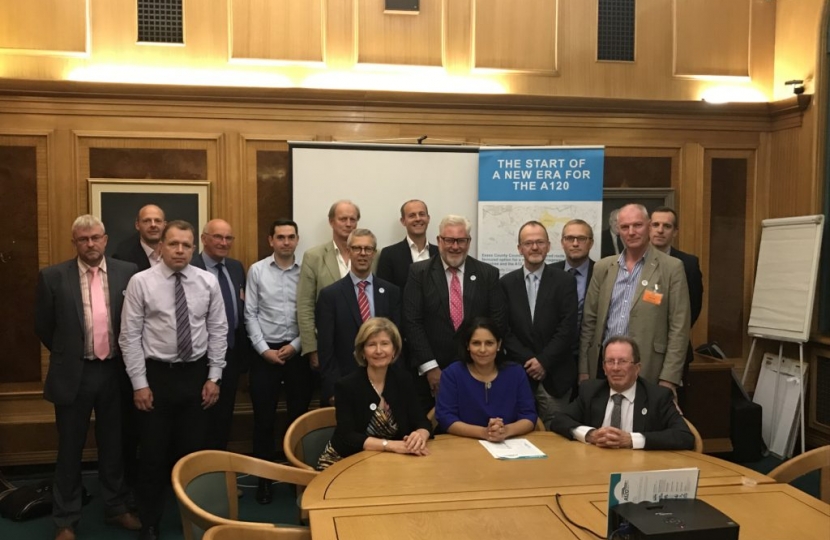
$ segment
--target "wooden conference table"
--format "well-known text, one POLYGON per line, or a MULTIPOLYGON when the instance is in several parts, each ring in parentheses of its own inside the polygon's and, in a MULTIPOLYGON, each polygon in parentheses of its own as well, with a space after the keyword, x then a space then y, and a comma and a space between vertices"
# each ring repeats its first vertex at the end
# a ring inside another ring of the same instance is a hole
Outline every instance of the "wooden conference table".
POLYGON ((313 540, 339 540, 389 538, 486 540, 492 538, 596 538, 568 524, 555 504, 555 494, 560 493, 562 506, 572 519, 604 535, 609 475, 614 472, 695 467, 700 469, 698 497, 719 508, 742 525, 741 540, 802 539, 827 540, 830 529, 830 507, 790 486, 773 483, 769 477, 727 461, 688 451, 650 451, 606 450, 565 439, 549 432, 534 432, 525 436, 549 457, 540 460, 496 461, 476 440, 443 435, 430 442, 431 456, 419 457, 377 452, 362 452, 333 465, 310 484, 303 495, 302 508, 309 511, 313 540))

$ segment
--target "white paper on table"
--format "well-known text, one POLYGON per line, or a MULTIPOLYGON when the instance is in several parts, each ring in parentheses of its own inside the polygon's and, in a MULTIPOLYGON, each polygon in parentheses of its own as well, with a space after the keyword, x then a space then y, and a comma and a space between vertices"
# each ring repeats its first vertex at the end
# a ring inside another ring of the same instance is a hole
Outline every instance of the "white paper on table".
POLYGON ((479 441, 484 447, 494 458, 503 460, 524 459, 534 459, 548 457, 527 439, 509 439, 499 443, 495 443, 487 441, 479 441))

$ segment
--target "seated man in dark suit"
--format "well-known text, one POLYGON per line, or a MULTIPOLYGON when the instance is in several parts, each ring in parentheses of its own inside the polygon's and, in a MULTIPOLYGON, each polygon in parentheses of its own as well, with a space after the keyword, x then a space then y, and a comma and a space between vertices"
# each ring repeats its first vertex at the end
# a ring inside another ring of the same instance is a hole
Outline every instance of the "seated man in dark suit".
POLYGON ((428 243, 426 234, 430 219, 427 206, 423 201, 414 199, 406 202, 400 208, 401 215, 400 222, 405 227, 407 234, 401 242, 385 247, 379 255, 376 271, 377 276, 394 284, 402 290, 406 284, 411 264, 415 262, 426 260, 438 254, 438 246, 428 243))
POLYGON ((354 356, 355 339, 362 324, 371 317, 386 317, 396 325, 400 324, 401 312, 401 300, 400 289, 393 284, 372 274, 371 269, 376 248, 376 236, 367 229, 355 229, 349 236, 347 241, 351 259, 351 269, 344 278, 321 290, 316 306, 317 342, 321 373, 321 404, 334 405, 334 390, 337 380, 357 370, 358 366, 354 356))
POLYGON ((561 413, 556 413, 547 427, 551 430, 567 438, 606 448, 627 448, 653 450, 689 450, 694 448, 694 437, 676 408, 671 390, 639 379, 640 363, 639 348, 634 340, 625 336, 613 336, 606 342, 603 366, 607 379, 590 379, 581 384, 578 398, 561 413))

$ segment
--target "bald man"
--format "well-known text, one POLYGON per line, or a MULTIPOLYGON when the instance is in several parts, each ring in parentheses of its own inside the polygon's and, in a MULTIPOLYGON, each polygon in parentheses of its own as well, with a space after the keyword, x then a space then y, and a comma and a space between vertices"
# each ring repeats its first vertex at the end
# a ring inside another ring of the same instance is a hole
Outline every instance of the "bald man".
POLYGON ((139 211, 135 223, 137 233, 120 242, 113 254, 113 258, 135 263, 139 271, 146 270, 160 262, 159 244, 162 232, 166 225, 165 214, 161 208, 152 204, 143 206, 139 211))
POLYGON ((207 449, 225 450, 228 443, 232 421, 239 375, 247 369, 247 356, 250 350, 244 323, 244 303, 245 271, 241 261, 227 257, 235 239, 231 225, 222 219, 213 219, 204 226, 201 236, 203 251, 192 258, 191 265, 209 271, 218 279, 223 298, 228 325, 226 364, 221 381, 221 390, 217 404, 208 410, 210 418, 206 444, 207 449))

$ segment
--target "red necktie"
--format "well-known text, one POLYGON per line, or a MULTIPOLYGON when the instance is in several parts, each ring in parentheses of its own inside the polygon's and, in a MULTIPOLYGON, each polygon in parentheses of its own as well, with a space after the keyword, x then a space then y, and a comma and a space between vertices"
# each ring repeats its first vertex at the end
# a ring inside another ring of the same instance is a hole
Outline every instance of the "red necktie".
POLYGON ((464 316, 463 296, 462 294, 460 281, 458 277, 458 269, 454 267, 450 267, 449 269, 452 275, 450 286, 450 315, 455 330, 458 330, 463 320, 464 316))
POLYGON ((366 294, 365 289, 369 282, 367 281, 362 281, 357 284, 358 288, 358 301, 361 317, 364 322, 371 317, 370 307, 367 295, 366 294))
POLYGON ((97 267, 90 267, 89 270, 91 274, 89 281, 90 298, 92 315, 93 337, 93 352, 96 358, 103 360, 108 358, 110 351, 108 320, 105 298, 101 278, 98 272, 101 269, 97 267))

